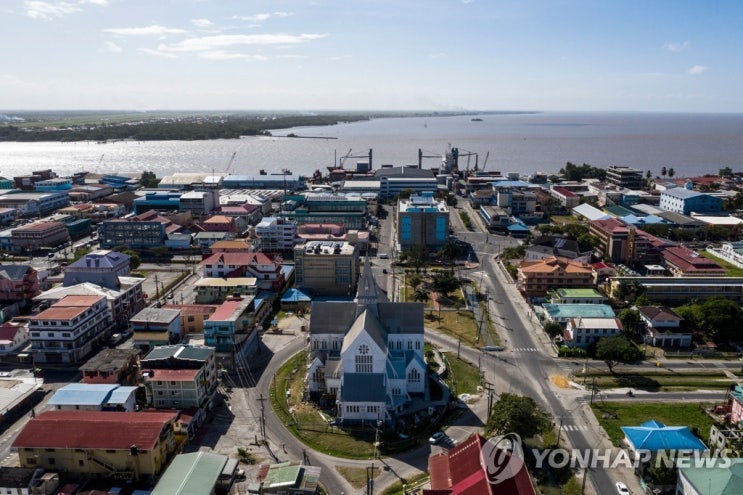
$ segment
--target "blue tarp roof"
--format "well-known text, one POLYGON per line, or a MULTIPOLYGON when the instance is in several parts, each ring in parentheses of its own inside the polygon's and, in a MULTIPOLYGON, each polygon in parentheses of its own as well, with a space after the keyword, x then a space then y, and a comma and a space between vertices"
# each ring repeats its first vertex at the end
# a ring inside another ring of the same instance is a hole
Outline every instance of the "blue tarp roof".
POLYGON ((291 288, 286 291, 280 300, 287 303, 292 302, 309 302, 313 299, 310 296, 301 290, 295 288, 291 288))
POLYGON ((635 450, 657 451, 662 450, 698 450, 702 451, 707 450, 707 446, 691 432, 689 428, 685 426, 665 426, 664 424, 654 420, 651 420, 638 427, 620 427, 635 450))

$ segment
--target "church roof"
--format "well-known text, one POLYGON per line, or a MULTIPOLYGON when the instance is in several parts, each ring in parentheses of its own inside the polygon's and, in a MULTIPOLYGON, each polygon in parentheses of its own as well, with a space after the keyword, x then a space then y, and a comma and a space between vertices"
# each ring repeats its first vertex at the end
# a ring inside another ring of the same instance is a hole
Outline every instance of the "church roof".
POLYGON ((341 387, 341 401, 346 402, 386 402, 386 390, 384 378, 384 374, 378 373, 345 373, 341 387))
POLYGON ((380 321, 388 333, 395 334, 424 334, 424 304, 417 302, 408 302, 404 303, 394 302, 380 302, 378 305, 378 313, 380 321))
POLYGON ((353 323, 356 316, 357 304, 354 302, 312 302, 310 312, 311 316, 310 321, 310 334, 318 335, 321 334, 345 334, 346 332, 353 323))
POLYGON ((356 319, 344 338, 341 353, 345 353, 349 349, 351 345, 362 332, 366 332, 383 352, 387 353, 387 333, 373 313, 367 309, 362 312, 356 319))

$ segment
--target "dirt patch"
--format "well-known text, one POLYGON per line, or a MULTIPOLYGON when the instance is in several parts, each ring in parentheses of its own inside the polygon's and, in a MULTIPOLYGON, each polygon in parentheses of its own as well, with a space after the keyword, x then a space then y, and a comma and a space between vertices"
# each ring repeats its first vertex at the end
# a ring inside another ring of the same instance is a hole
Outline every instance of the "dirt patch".
POLYGON ((550 381, 557 387, 565 389, 570 388, 570 382, 568 378, 561 375, 551 375, 550 377, 550 381))

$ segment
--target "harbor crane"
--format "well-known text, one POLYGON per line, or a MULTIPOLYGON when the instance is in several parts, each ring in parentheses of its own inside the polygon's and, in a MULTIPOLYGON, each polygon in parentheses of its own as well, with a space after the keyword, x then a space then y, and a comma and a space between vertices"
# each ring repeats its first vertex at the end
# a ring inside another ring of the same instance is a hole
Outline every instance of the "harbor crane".
POLYGON ((485 172, 486 167, 490 152, 488 151, 484 159, 482 167, 482 172, 485 172))
POLYGON ((228 173, 230 169, 233 164, 237 154, 237 151, 234 151, 229 161, 225 170, 225 174, 229 174, 228 173))
POLYGON ((353 150, 349 149, 345 155, 340 158, 339 163, 339 168, 344 168, 345 161, 350 158, 368 158, 368 165, 370 171, 372 168, 372 164, 373 150, 369 148, 368 154, 362 154, 352 155, 353 150))

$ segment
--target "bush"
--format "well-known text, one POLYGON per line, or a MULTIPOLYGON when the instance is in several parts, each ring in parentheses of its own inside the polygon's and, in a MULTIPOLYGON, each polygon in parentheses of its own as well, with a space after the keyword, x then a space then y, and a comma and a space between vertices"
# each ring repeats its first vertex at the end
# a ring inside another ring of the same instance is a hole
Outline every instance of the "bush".
POLYGON ((585 349, 578 347, 560 346, 558 350, 558 357, 586 357, 589 355, 585 349))

